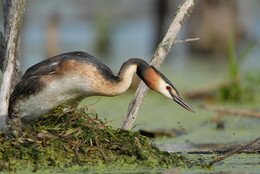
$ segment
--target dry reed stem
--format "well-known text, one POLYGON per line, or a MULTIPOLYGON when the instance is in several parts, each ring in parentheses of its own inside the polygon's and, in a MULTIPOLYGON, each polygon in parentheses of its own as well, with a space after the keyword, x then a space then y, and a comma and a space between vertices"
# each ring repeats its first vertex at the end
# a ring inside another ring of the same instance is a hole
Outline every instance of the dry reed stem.
POLYGON ((200 105, 200 107, 204 109, 219 112, 217 113, 224 115, 222 114, 231 115, 238 115, 246 117, 256 118, 260 118, 260 112, 252 111, 248 110, 232 109, 222 107, 218 106, 210 105, 200 105))

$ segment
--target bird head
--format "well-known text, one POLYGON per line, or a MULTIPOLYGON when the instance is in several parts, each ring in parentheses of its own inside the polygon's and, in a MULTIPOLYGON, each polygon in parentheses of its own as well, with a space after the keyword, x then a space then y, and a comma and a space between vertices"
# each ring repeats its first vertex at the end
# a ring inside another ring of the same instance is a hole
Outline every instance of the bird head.
POLYGON ((155 67, 151 66, 151 68, 146 69, 146 70, 143 77, 144 79, 144 81, 148 87, 161 94, 171 99, 172 99, 187 110, 193 112, 195 112, 180 96, 177 90, 173 85, 162 73, 158 71, 155 67))

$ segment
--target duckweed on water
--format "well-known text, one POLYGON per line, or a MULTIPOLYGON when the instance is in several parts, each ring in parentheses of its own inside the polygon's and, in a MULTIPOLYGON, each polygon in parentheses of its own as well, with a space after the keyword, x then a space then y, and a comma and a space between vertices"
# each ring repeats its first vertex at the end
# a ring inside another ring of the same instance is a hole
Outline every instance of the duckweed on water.
POLYGON ((40 120, 35 122, 30 126, 22 126, 23 135, 18 138, 12 138, 7 134, 1 133, 0 138, 0 170, 5 170, 14 171, 18 169, 35 170, 47 168, 58 168, 63 169, 78 166, 91 166, 100 164, 108 166, 127 167, 132 165, 137 166, 163 168, 181 166, 187 166, 188 160, 183 156, 160 151, 159 149, 152 145, 148 138, 142 136, 137 132, 118 129, 114 129, 98 118, 95 112, 86 107, 78 109, 63 106, 56 109, 51 113, 45 116, 40 120))

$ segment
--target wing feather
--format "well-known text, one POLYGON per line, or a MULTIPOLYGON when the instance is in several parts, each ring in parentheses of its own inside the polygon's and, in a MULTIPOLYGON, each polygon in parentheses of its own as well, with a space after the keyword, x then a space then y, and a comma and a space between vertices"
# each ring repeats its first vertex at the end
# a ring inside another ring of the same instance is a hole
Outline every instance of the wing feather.
POLYGON ((10 97, 9 104, 9 114, 12 114, 13 108, 19 98, 20 99, 25 98, 32 94, 34 94, 36 93, 46 85, 45 83, 40 81, 40 77, 38 76, 34 76, 26 79, 22 79, 16 86, 10 97))

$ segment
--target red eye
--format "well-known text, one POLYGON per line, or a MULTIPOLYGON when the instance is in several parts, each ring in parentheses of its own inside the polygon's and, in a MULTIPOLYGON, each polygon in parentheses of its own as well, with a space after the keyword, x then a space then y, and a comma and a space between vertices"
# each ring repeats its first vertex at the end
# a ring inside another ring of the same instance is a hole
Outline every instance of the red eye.
POLYGON ((166 86, 166 88, 167 90, 171 90, 171 87, 170 86, 166 86))

